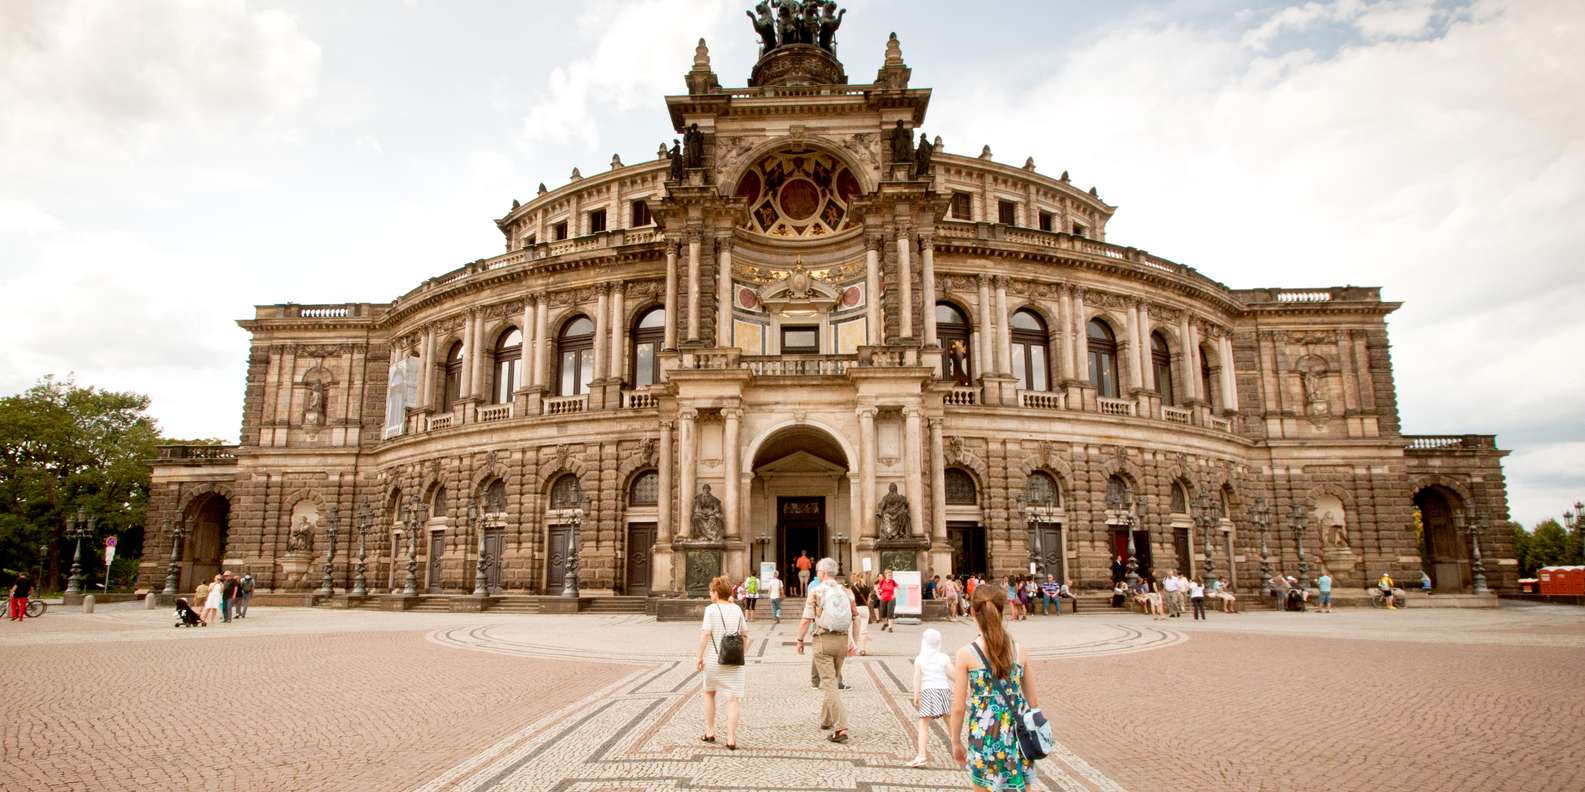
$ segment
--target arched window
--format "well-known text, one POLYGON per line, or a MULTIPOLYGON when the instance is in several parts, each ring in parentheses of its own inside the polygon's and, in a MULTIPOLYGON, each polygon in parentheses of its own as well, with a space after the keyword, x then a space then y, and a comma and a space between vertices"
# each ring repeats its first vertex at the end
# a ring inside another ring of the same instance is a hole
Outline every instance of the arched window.
POLYGON ((1156 388, 1161 397, 1163 405, 1177 405, 1172 374, 1173 370, 1170 350, 1163 335, 1159 331, 1151 334, 1151 357, 1156 388))
POLYGON ((581 489, 577 477, 571 474, 564 474, 554 482, 550 492, 551 509, 569 509, 580 508, 582 501, 581 489))
POLYGON ((971 326, 963 313, 954 305, 947 303, 939 303, 934 307, 938 341, 943 351, 941 377, 966 386, 971 381, 972 361, 971 326))
POLYGON ((594 341, 594 325, 587 317, 579 316, 564 325, 557 339, 558 381, 558 396, 569 396, 587 394, 593 377, 594 341))
POLYGON ((1089 375, 1092 384, 1100 397, 1111 398, 1119 398, 1119 391, 1117 361, 1118 347, 1115 335, 1109 326, 1101 319, 1091 319, 1087 326, 1087 340, 1089 375))
POLYGON ((1215 404, 1213 385, 1213 378, 1209 359, 1203 346, 1200 351, 1200 373, 1202 385, 1202 399, 1207 406, 1214 410, 1215 404))
POLYGON ((949 505, 977 505, 977 488, 973 477, 967 472, 958 468, 947 468, 944 472, 945 503, 949 505))
POLYGON ((1046 507, 1055 508, 1061 506, 1060 491, 1054 478, 1046 472, 1037 470, 1029 474, 1025 483, 1025 495, 1026 503, 1032 504, 1040 504, 1046 507))
POLYGON ((664 307, 655 307, 643 313, 636 324, 632 337, 633 347, 631 357, 633 362, 632 381, 635 387, 645 387, 659 384, 661 380, 660 363, 660 354, 664 340, 666 317, 664 307))
POLYGON ((1130 488, 1126 481, 1119 476, 1113 475, 1108 478, 1106 492, 1106 505, 1108 509, 1120 507, 1124 511, 1131 509, 1133 496, 1130 488))
POLYGON ((484 512, 492 514, 503 514, 506 510, 507 502, 506 487, 504 481, 500 479, 494 479, 485 489, 483 495, 484 512))
POLYGON ((442 400, 442 408, 449 411, 461 399, 461 383, 463 364, 463 345, 460 341, 451 346, 446 358, 442 400))
POLYGON ((434 491, 431 501, 430 518, 439 518, 447 516, 448 510, 448 495, 446 486, 442 485, 437 487, 434 491))
POLYGON ((1173 482, 1171 492, 1171 512, 1174 514, 1188 514, 1189 512, 1187 491, 1180 482, 1173 482))
POLYGON ((1011 335, 1013 373, 1019 389, 1039 391, 1050 390, 1048 338, 1045 325, 1035 313, 1026 309, 1017 311, 1011 319, 1011 335))
POLYGON ((522 348, 522 333, 516 328, 510 328, 499 337, 494 354, 495 367, 494 404, 506 404, 511 402, 514 393, 520 385, 519 377, 522 348))
POLYGON ((633 478, 629 488, 628 506, 655 506, 658 502, 659 479, 656 471, 650 470, 639 474, 633 478))

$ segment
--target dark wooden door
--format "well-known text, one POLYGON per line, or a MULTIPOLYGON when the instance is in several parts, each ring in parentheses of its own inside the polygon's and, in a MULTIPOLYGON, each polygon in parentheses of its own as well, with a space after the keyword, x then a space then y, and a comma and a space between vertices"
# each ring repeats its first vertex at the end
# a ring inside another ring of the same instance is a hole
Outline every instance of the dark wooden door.
POLYGON ((502 570, 505 540, 505 532, 503 528, 486 528, 484 536, 484 544, 487 563, 486 568, 486 577, 488 590, 492 593, 499 592, 502 588, 502 570))
POLYGON ((1054 576, 1060 582, 1066 579, 1064 558, 1062 552, 1062 528, 1060 524, 1050 523, 1040 523, 1037 531, 1030 536, 1032 541, 1038 538, 1038 542, 1032 546, 1036 560, 1036 574, 1043 576, 1049 574, 1054 576))
MULTIPOLYGON (((1133 534, 1135 543, 1135 558, 1137 562, 1137 574, 1141 577, 1149 577, 1152 564, 1152 558, 1149 532, 1144 530, 1135 530, 1133 534)), ((1121 557, 1126 565, 1127 557, 1127 531, 1121 528, 1113 528, 1113 539, 1114 557, 1121 557)))
POLYGON ((626 564, 626 579, 625 594, 639 596, 649 595, 652 578, 651 560, 656 536, 656 525, 652 523, 636 523, 629 525, 627 541, 626 564))
POLYGON ((442 559, 445 541, 444 532, 433 532, 430 536, 430 540, 428 560, 428 593, 440 593, 442 589, 442 559))
MULTIPOLYGON (((824 497, 778 497, 777 548, 779 561, 783 567, 791 568, 801 552, 807 552, 810 558, 817 561, 825 554, 825 536, 824 497)), ((847 564, 839 559, 839 564, 845 569, 847 564)), ((790 581, 797 582, 796 571, 790 581)))
POLYGON ((1189 528, 1185 526, 1173 527, 1173 542, 1176 559, 1177 567, 1181 574, 1188 576, 1192 567, 1191 562, 1193 551, 1190 538, 1189 528))
POLYGON ((560 593, 563 586, 571 532, 570 525, 552 525, 549 530, 548 537, 546 563, 546 594, 554 595, 560 593))
POLYGON ((952 574, 958 576, 990 573, 984 527, 976 523, 949 523, 948 536, 952 551, 952 574))

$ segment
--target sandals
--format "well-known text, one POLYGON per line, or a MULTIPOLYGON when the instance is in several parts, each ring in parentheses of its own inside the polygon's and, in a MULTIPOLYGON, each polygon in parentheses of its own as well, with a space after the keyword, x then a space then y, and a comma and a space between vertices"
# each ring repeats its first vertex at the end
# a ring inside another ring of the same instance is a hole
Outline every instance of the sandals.
POLYGON ((708 743, 716 743, 716 737, 712 735, 701 736, 701 742, 708 743))
POLYGON ((737 750, 737 745, 734 743, 726 743, 725 746, 728 750, 733 751, 737 750))
POLYGON ((846 731, 841 731, 835 732, 826 739, 830 742, 838 744, 843 744, 847 742, 849 737, 846 731))
POLYGON ((906 767, 913 768, 920 768, 925 767, 928 763, 928 759, 923 756, 916 756, 914 759, 907 763, 906 767))

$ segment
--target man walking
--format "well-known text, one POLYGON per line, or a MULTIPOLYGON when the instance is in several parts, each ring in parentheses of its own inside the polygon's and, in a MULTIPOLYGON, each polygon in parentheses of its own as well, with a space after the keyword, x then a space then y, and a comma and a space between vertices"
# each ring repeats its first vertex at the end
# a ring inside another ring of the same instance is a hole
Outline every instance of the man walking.
POLYGON ((255 587, 255 577, 249 572, 242 575, 237 608, 237 614, 238 618, 246 618, 251 596, 255 587))
POLYGON ((1042 598, 1042 614, 1048 616, 1054 604, 1058 617, 1061 613, 1061 587, 1055 580, 1054 575, 1048 574, 1045 580, 1040 586, 1042 598))
POLYGON ((1178 597, 1179 587, 1179 580, 1176 570, 1170 570, 1161 583, 1168 618, 1175 618, 1181 616, 1181 609, 1178 597))
POLYGON ((239 579, 226 570, 223 577, 222 586, 222 600, 221 609, 224 623, 230 623, 232 619, 232 611, 240 586, 239 579))
POLYGON ((799 584, 798 596, 807 596, 810 579, 810 572, 813 562, 808 556, 806 551, 800 551, 800 555, 795 562, 799 584))
POLYGON ((814 658, 823 698, 821 710, 821 728, 833 730, 828 740, 834 743, 846 743, 849 737, 847 712, 838 694, 838 677, 849 648, 856 640, 854 633, 857 622, 856 607, 847 589, 833 580, 838 568, 835 559, 825 557, 814 566, 821 584, 807 595, 800 623, 796 651, 801 655, 805 650, 807 632, 813 627, 814 658))
POLYGON ((771 575, 763 584, 765 596, 769 598, 774 623, 779 624, 781 619, 781 614, 783 586, 776 571, 772 570, 771 575))
POLYGON ((8 601, 8 615, 11 621, 23 621, 26 616, 26 607, 31 592, 32 584, 27 574, 23 572, 18 574, 9 592, 8 601))

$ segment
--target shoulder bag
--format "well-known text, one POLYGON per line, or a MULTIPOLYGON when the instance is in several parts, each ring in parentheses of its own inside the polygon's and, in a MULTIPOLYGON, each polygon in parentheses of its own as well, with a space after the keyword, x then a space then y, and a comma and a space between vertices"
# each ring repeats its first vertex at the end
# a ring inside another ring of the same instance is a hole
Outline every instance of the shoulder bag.
MULTIPOLYGON (((712 645, 716 651, 718 664, 724 666, 743 666, 745 662, 745 651, 740 622, 738 630, 722 636, 718 646, 716 643, 712 632, 712 645)), ((718 608, 717 615, 722 624, 723 630, 726 629, 722 609, 718 608)))
MULTIPOLYGON (((977 644, 971 643, 992 681, 991 687, 1001 702, 1013 715, 1012 724, 1019 750, 1023 758, 1031 762, 1046 757, 1055 744, 1051 725, 1040 709, 1028 706, 1026 699, 1016 708, 1003 690, 1003 682, 995 676, 988 658, 977 644)), ((1013 663, 1017 662, 1015 645, 1013 663)))

